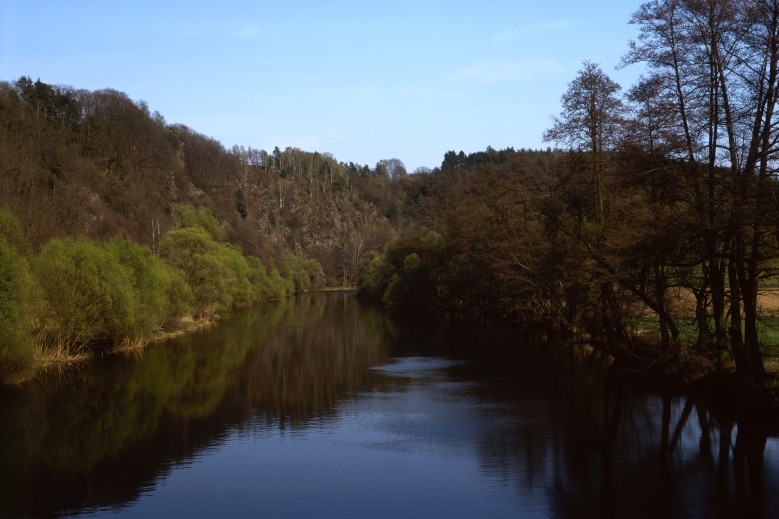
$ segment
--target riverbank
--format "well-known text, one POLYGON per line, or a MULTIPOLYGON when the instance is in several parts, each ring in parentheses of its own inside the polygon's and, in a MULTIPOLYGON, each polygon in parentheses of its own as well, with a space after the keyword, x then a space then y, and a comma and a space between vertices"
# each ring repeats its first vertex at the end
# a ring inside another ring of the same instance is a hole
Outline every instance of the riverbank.
POLYGON ((102 355, 109 355, 141 350, 153 344, 209 328, 218 324, 222 320, 218 317, 196 319, 189 317, 180 320, 175 328, 160 331, 157 335, 148 339, 138 339, 126 341, 108 350, 93 350, 69 351, 64 348, 52 349, 36 354, 34 364, 28 368, 18 373, 8 374, 0 378, 0 385, 14 385, 23 384, 35 378, 38 373, 53 369, 65 369, 69 367, 90 361, 102 355))

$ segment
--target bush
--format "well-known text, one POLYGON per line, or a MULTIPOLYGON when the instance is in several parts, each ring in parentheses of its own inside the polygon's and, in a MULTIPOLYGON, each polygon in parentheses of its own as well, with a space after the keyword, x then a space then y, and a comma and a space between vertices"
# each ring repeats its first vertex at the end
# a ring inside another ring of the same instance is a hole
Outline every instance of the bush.
POLYGON ((374 251, 370 251, 361 258, 358 279, 358 290, 360 295, 371 300, 377 301, 381 300, 395 272, 393 268, 386 259, 384 255, 374 251))
POLYGON ((282 268, 284 278, 292 282, 294 293, 301 293, 310 290, 316 290, 325 287, 325 275, 320 263, 314 259, 304 260, 294 255, 290 254, 285 257, 282 268))
POLYGON ((277 269, 273 268, 270 275, 271 286, 275 296, 280 298, 294 293, 295 289, 294 282, 291 280, 283 278, 277 269))
POLYGON ((215 240, 222 240, 224 237, 224 231, 221 226, 208 207, 202 206, 195 208, 190 205, 179 204, 173 207, 173 215, 176 228, 182 229, 187 228, 200 228, 204 230, 215 240))
POLYGON ((116 252, 106 245, 81 239, 56 239, 47 243, 32 262, 33 272, 42 289, 45 306, 41 329, 44 345, 72 353, 86 350, 99 346, 114 345, 133 336, 137 309, 133 285, 133 273, 131 268, 122 264, 116 252))
POLYGON ((251 281, 251 268, 246 258, 238 247, 228 244, 220 244, 218 251, 228 268, 228 277, 227 284, 234 306, 246 306, 256 302, 259 298, 259 287, 255 286, 251 281))
POLYGON ((164 266, 163 271, 165 278, 167 308, 166 311, 164 325, 171 325, 182 317, 192 314, 194 299, 191 288, 187 284, 182 271, 167 264, 162 262, 164 266))
POLYGON ((130 326, 132 336, 141 339, 148 339, 156 335, 164 324, 181 316, 188 311, 191 301, 191 291, 188 292, 182 274, 166 264, 147 247, 141 246, 124 238, 119 237, 111 241, 108 246, 109 251, 115 255, 122 266, 129 268, 133 297, 132 303, 133 311, 130 326))
POLYGON ((178 228, 167 233, 160 242, 160 254, 170 266, 181 271, 184 279, 192 293, 192 308, 195 316, 208 318, 228 313, 233 307, 249 305, 261 300, 282 297, 293 293, 324 286, 324 274, 320 264, 314 260, 303 261, 292 255, 286 257, 283 266, 283 275, 274 269, 269 275, 258 258, 244 255, 238 246, 218 242, 210 232, 201 226, 178 228))
POLYGON ((195 317, 211 317, 229 310, 232 304, 232 298, 228 286, 229 268, 219 251, 219 245, 203 228, 193 227, 172 230, 163 237, 160 244, 160 255, 172 266, 182 271, 184 279, 192 292, 192 309, 195 317))
POLYGON ((34 364, 34 352, 32 336, 32 317, 29 311, 28 297, 34 291, 25 260, 8 244, 3 236, 0 236, 0 378, 26 371, 34 364))

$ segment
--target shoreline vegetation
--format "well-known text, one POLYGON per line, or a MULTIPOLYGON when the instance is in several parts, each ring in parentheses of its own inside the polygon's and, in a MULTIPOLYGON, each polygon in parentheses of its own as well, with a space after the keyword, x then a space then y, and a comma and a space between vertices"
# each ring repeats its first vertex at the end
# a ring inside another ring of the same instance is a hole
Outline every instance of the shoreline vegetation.
POLYGON ((244 255, 240 249, 224 241, 220 225, 207 209, 181 205, 174 207, 176 225, 161 238, 158 253, 121 237, 105 242, 80 238, 56 238, 46 242, 37 253, 20 254, 4 236, 15 236, 25 250, 17 222, 8 212, 0 212, 0 221, 5 232, 0 236, 0 267, 4 279, 0 320, 0 379, 6 382, 22 381, 44 366, 79 362, 100 354, 140 348, 148 343, 211 325, 235 309, 309 290, 323 288, 325 280, 320 264, 312 260, 302 260, 292 255, 284 256, 280 271, 275 267, 268 271, 256 257, 244 255))

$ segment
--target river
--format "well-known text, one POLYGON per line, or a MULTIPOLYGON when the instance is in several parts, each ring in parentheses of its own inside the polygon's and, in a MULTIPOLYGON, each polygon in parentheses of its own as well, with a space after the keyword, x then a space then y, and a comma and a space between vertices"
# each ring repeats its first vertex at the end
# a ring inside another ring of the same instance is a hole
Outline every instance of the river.
POLYGON ((779 517, 779 440, 761 423, 736 424, 683 397, 645 392, 608 373, 603 360, 516 334, 464 328, 454 331, 434 322, 404 322, 363 306, 350 294, 313 294, 253 308, 218 326, 132 352, 47 371, 28 384, 0 389, 0 517, 366 517, 420 518, 551 517, 779 517))

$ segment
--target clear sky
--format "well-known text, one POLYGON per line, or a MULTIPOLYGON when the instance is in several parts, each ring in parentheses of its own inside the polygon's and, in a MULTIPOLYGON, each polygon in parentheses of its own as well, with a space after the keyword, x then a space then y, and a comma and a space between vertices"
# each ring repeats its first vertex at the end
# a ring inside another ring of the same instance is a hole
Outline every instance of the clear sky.
POLYGON ((0 0, 0 80, 13 81, 24 75, 49 83, 91 90, 110 88, 123 92, 136 101, 143 100, 170 123, 181 123, 230 147, 236 144, 271 150, 276 146, 332 153, 338 160, 374 166, 379 159, 400 158, 410 172, 419 166, 438 167, 448 149, 470 153, 491 147, 543 148, 542 135, 560 109, 559 99, 586 59, 594 62, 626 89, 640 74, 639 68, 614 69, 637 30, 627 22, 642 2, 635 0, 582 1, 578 0, 487 0, 469 1, 383 0, 168 1, 0 0))

